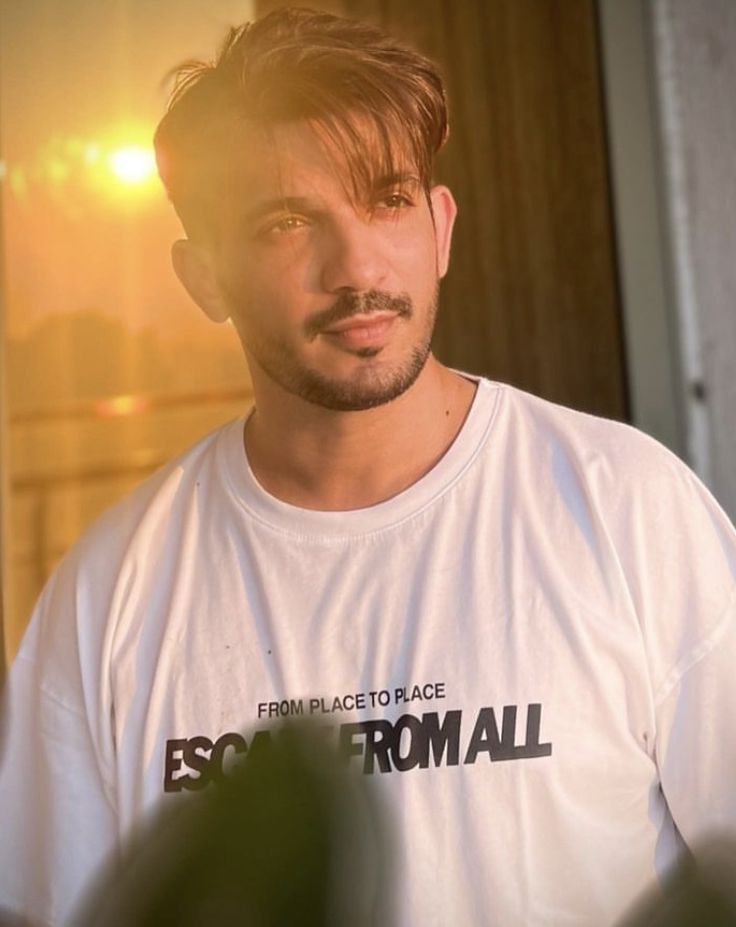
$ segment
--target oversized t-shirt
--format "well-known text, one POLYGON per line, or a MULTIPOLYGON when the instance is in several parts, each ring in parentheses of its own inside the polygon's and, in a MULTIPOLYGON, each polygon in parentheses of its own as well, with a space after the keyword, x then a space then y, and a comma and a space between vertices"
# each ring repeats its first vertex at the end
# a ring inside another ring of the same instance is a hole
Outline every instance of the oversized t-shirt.
POLYGON ((401 925, 611 925, 638 894, 705 833, 736 830, 736 536, 725 515, 689 470, 656 442, 628 427, 568 410, 502 385, 482 381, 460 435, 435 467, 409 489, 375 506, 348 512, 302 510, 270 496, 256 483, 243 451, 243 420, 227 424, 166 467, 102 517, 63 561, 42 596, 11 672, 0 790, 0 902, 53 925, 68 917, 95 869, 146 812, 212 784, 278 718, 302 716, 332 721, 352 760, 385 793, 398 834, 396 882, 401 925))

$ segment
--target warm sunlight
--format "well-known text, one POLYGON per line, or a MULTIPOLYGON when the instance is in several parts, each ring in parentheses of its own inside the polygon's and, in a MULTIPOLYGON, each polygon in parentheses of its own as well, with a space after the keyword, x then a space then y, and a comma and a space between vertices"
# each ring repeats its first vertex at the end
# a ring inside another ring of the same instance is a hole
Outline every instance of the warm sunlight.
POLYGON ((129 145, 112 150, 108 158, 108 164, 115 178, 126 185, 138 185, 144 183, 155 175, 156 167, 154 155, 151 149, 136 145, 129 145))
POLYGON ((49 193, 67 213, 77 215, 89 208, 97 208, 106 203, 118 207, 123 204, 125 209, 136 208, 148 202, 151 194, 162 193, 157 176, 155 157, 150 140, 153 132, 152 127, 122 126, 96 137, 65 136, 51 138, 32 160, 9 165, 10 184, 18 196, 24 198, 32 192, 49 193))

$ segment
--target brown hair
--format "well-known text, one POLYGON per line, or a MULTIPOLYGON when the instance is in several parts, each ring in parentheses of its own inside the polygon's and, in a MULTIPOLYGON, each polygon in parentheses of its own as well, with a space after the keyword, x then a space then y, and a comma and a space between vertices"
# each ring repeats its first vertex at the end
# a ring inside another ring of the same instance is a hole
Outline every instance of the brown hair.
POLYGON ((348 187, 356 198, 370 190, 378 177, 391 176, 410 165, 427 191, 430 187, 433 158, 448 136, 447 105, 442 79, 431 61, 368 24, 306 9, 278 9, 259 21, 231 29, 215 62, 188 61, 175 70, 176 81, 167 112, 157 128, 154 141, 160 176, 188 234, 198 234, 210 223, 219 195, 227 186, 228 173, 242 154, 243 126, 262 128, 281 122, 308 120, 323 140, 341 154, 348 187))

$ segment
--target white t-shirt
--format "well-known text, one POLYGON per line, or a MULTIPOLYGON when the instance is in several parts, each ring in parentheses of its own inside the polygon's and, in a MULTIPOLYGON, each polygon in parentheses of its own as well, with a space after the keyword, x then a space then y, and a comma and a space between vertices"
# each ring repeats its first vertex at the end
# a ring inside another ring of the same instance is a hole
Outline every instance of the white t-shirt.
POLYGON ((104 515, 67 556, 45 589, 11 673, 4 762, 0 771, 0 902, 53 925, 68 916, 94 869, 144 813, 210 781, 256 734, 286 714, 331 720, 360 768, 386 793, 399 834, 398 870, 402 925, 607 925, 675 860, 682 846, 713 830, 736 831, 736 534, 721 510, 689 470, 654 441, 631 428, 568 410, 498 384, 483 381, 457 440, 431 472, 396 498, 349 513, 302 510, 272 497, 257 484, 244 458, 241 419, 208 436, 104 515))

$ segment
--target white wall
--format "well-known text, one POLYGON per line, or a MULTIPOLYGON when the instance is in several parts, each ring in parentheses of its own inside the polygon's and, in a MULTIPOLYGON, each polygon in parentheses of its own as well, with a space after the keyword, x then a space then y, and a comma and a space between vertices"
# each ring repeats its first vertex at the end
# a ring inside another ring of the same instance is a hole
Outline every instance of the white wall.
POLYGON ((652 0, 650 7, 650 32, 659 120, 674 298, 678 322, 684 390, 683 405, 687 456, 732 518, 736 516, 736 2, 732 0, 652 0))
POLYGON ((634 424, 666 443, 695 469, 732 517, 736 520, 736 0, 598 0, 611 173, 630 394, 634 424))
POLYGON ((598 0, 609 160, 613 197, 619 284, 624 327, 627 375, 632 421, 638 427, 664 443, 680 456, 686 456, 684 423, 682 415, 679 334, 673 306, 665 202, 649 25, 645 0, 598 0))

